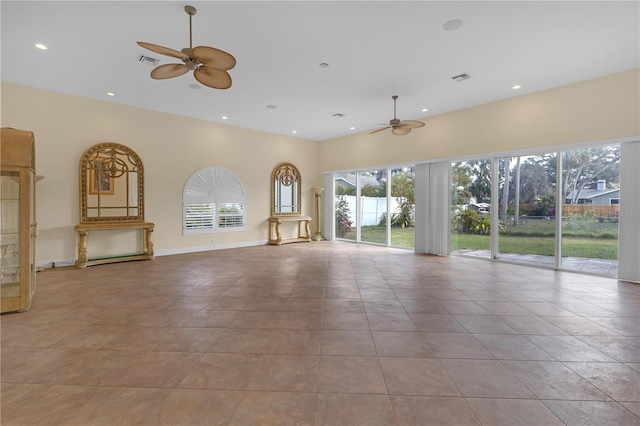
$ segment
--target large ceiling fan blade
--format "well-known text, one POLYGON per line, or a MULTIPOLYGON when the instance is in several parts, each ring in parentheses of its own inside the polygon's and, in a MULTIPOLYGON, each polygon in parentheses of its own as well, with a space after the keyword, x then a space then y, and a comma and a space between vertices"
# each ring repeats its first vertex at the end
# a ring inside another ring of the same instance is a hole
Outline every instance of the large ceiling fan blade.
POLYGON ((194 71, 194 76, 197 81, 209 87, 219 89, 226 89, 231 87, 232 83, 231 76, 224 70, 220 70, 201 66, 194 71))
POLYGON ((400 127, 416 128, 424 127, 425 123, 419 121, 411 120, 404 120, 400 122, 400 127))
POLYGON ((411 132, 411 128, 409 127, 399 127, 392 130, 392 133, 396 135, 405 135, 411 132))
POLYGON ((162 46, 150 43, 142 42, 138 41, 137 44, 142 47, 157 53, 164 55, 173 57, 184 60, 189 59, 188 55, 182 52, 162 46))
POLYGON ((166 64, 165 65, 161 65, 155 68, 151 72, 151 77, 154 79, 166 79, 176 77, 184 74, 189 71, 185 64, 166 64))
POLYGON ((219 70, 229 70, 235 67, 236 63, 236 59, 230 54, 222 50, 206 46, 198 46, 192 49, 194 57, 200 59, 200 62, 207 67, 219 70))
POLYGON ((373 131, 368 134, 373 134, 387 129, 392 128, 388 126, 387 127, 381 128, 373 131))

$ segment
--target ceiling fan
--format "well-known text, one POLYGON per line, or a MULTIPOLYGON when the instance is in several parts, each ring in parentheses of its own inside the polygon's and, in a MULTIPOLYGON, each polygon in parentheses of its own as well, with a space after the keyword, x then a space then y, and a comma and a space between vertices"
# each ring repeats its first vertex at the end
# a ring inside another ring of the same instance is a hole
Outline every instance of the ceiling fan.
POLYGON ((184 63, 178 64, 167 64, 158 66, 151 71, 151 78, 156 79, 166 79, 176 77, 184 74, 191 70, 196 80, 206 86, 218 89, 228 89, 232 83, 231 77, 227 71, 235 67, 236 61, 232 55, 226 52, 212 47, 202 46, 192 47, 192 16, 198 12, 194 6, 185 6, 185 11, 189 16, 190 43, 188 48, 184 48, 180 51, 154 44, 137 41, 138 45, 154 52, 180 59, 184 63))
POLYGON ((392 129, 392 133, 396 135, 405 135, 409 133, 413 129, 422 127, 426 124, 420 121, 410 120, 400 120, 396 118, 396 102, 399 96, 395 95, 391 97, 394 101, 394 118, 389 121, 389 126, 375 130, 369 133, 370 134, 376 133, 390 128, 392 129))

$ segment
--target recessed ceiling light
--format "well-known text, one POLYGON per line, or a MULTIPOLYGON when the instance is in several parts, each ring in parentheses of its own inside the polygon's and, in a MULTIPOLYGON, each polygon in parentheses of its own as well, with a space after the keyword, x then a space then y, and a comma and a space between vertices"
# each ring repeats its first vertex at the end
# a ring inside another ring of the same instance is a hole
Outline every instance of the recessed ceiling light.
POLYGON ((195 90, 199 90, 202 89, 202 86, 198 85, 199 84, 192 83, 187 86, 195 90))
POLYGON ((111 92, 107 92, 106 95, 111 96, 115 96, 115 94, 111 92))
POLYGON ((227 116, 223 116, 221 117, 223 120, 227 120, 229 118, 227 116))
POLYGON ((267 105, 266 108, 271 109, 275 109, 278 107, 275 105, 267 105))
POLYGON ((320 63, 319 66, 319 67, 324 68, 330 67, 329 66, 329 64, 322 62, 324 63, 320 63))
POLYGON ((49 48, 45 45, 40 43, 35 43, 34 46, 39 49, 43 50, 47 50, 49 48))
POLYGON ((295 130, 293 130, 292 133, 294 133, 294 134, 298 132, 295 130))
POLYGON ((429 111, 428 110, 427 108, 424 108, 420 111, 425 112, 429 111))
POLYGON ((350 130, 355 130, 355 127, 351 126, 353 127, 350 127, 350 130))
POLYGON ((521 87, 521 85, 515 85, 511 88, 514 89, 520 89, 521 87))
POLYGON ((463 22, 463 21, 458 19, 454 19, 447 22, 443 25, 443 29, 446 31, 452 31, 456 30, 462 26, 463 22))

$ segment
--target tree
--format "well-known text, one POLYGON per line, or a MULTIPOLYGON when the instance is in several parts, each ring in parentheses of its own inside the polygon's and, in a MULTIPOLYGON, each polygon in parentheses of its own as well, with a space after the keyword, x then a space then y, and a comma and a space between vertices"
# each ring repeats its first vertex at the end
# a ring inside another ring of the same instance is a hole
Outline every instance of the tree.
POLYGON ((380 186, 375 186, 368 184, 361 188, 361 196, 366 197, 384 197, 387 195, 385 194, 380 194, 380 186))
POLYGON ((555 192, 555 155, 551 157, 543 156, 536 156, 528 158, 521 166, 520 171, 520 203, 534 203, 544 197, 554 196, 555 192))
POLYGON ((400 211, 391 214, 391 222, 392 226, 399 226, 403 228, 414 226, 415 186, 415 173, 413 167, 392 171, 391 182, 391 196, 396 197, 400 211))
POLYGON ((336 184, 335 188, 336 192, 336 195, 355 195, 356 193, 356 189, 355 187, 347 186, 343 186, 339 184, 336 184))
POLYGON ((595 186, 598 179, 603 178, 607 181, 610 187, 619 187, 619 167, 620 153, 619 144, 605 147, 567 151, 563 152, 563 169, 565 177, 563 185, 563 192, 565 201, 571 194, 570 204, 577 204, 582 190, 588 185, 595 186))
POLYGON ((402 171, 391 176, 391 195, 394 197, 400 197, 405 199, 411 204, 415 204, 415 175, 412 170, 410 171, 402 171))
POLYGON ((335 215, 336 235, 339 239, 345 237, 348 232, 350 232, 352 223, 353 223, 350 219, 349 214, 350 210, 349 205, 344 196, 337 196, 335 203, 335 215))
POLYGON ((514 225, 518 225, 519 216, 520 212, 520 187, 521 157, 517 157, 515 169, 515 178, 514 176, 515 183, 514 187, 515 189, 514 212, 514 225))
POLYGON ((475 161, 471 161, 467 163, 471 168, 471 174, 473 181, 469 188, 470 191, 477 202, 486 203, 491 203, 491 160, 477 160, 475 161))
POLYGON ((507 220, 507 215, 509 195, 510 170, 510 157, 505 157, 503 163, 504 163, 503 170, 504 175, 503 188, 502 202, 501 209, 501 218, 506 225, 507 220))
POLYGON ((458 205, 464 205, 469 203, 470 199, 473 195, 469 189, 471 185, 472 181, 471 175, 472 171, 470 166, 463 162, 457 162, 452 167, 452 172, 453 198, 452 203, 458 205))

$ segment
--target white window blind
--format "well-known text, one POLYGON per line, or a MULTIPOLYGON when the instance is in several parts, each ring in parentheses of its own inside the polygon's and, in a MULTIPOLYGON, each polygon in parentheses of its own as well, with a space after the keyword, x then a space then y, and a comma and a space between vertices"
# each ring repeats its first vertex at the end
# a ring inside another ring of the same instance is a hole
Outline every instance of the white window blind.
POLYGON ((240 203, 219 203, 217 207, 218 217, 218 227, 221 229, 236 228, 244 226, 244 204, 240 203))
POLYGON ((246 229, 245 191, 241 182, 233 173, 225 169, 216 167, 207 167, 193 174, 186 183, 183 193, 183 234, 187 235, 234 231, 241 231, 246 229))
POLYGON ((191 230, 200 229, 213 229, 215 216, 214 203, 189 203, 185 205, 185 229, 191 230))

